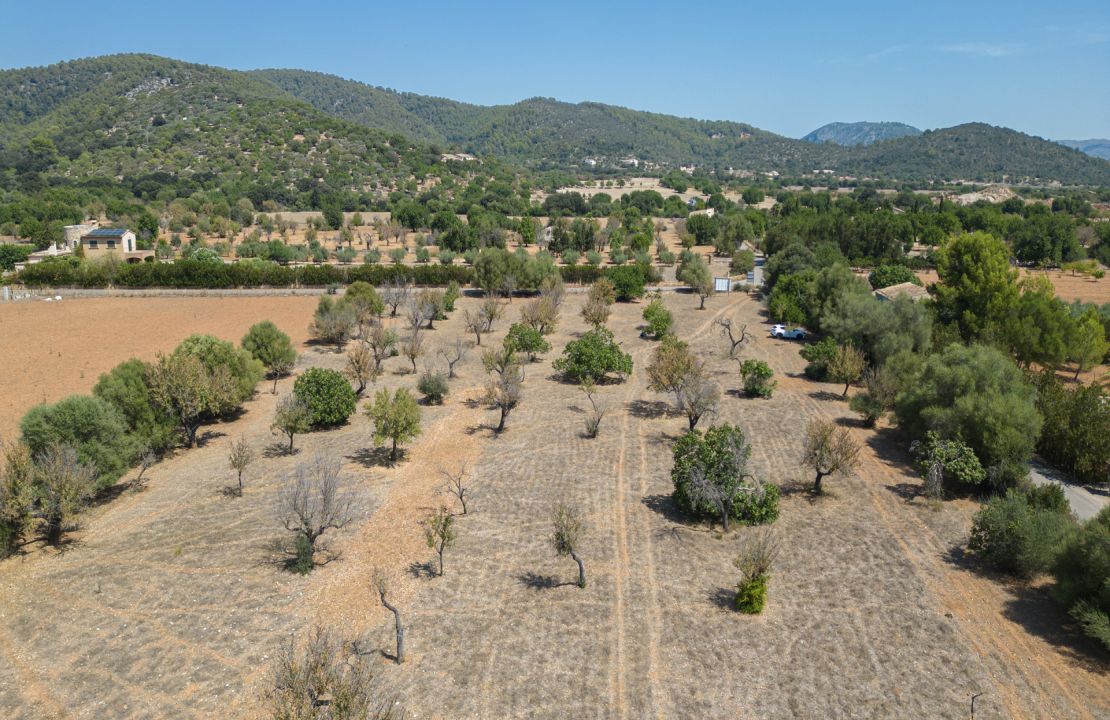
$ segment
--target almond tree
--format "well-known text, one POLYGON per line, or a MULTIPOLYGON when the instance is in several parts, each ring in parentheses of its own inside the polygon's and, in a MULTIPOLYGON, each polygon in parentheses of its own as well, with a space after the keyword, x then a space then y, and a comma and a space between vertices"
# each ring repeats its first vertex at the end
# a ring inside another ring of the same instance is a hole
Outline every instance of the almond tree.
POLYGON ((838 427, 833 421, 814 419, 807 424, 802 463, 816 472, 813 491, 816 495, 822 492, 822 478, 832 475, 848 475, 856 467, 861 447, 852 438, 847 428, 838 427))
POLYGON ((46 542, 56 546, 61 540, 69 520, 75 514, 92 498, 96 490, 97 472, 94 466, 80 462, 76 448, 69 445, 52 445, 36 457, 34 463, 34 491, 37 506, 42 517, 46 542))
POLYGON ((579 545, 583 527, 581 515, 577 508, 561 502, 555 505, 552 512, 553 533, 551 540, 557 554, 561 557, 570 556, 576 563, 578 567, 578 577, 576 585, 580 588, 586 588, 586 580, 583 561, 578 554, 579 545))
POLYGON ((457 538, 457 532, 454 527, 454 517, 445 506, 441 507, 425 520, 425 537, 428 547, 436 551, 438 558, 438 575, 442 577, 444 573, 444 551, 453 546, 457 538))
POLYGON ((380 364, 374 352, 367 344, 360 342, 347 351, 347 363, 343 373, 356 385, 356 395, 361 397, 367 386, 375 380, 380 372, 380 364))
POLYGON ((386 598, 389 591, 389 583, 384 574, 378 570, 374 577, 374 585, 378 592, 381 604, 393 614, 395 626, 395 660, 397 664, 403 664, 405 659, 404 628, 399 610, 386 598))
POLYGON ((243 474, 246 469, 254 460, 254 452, 243 436, 237 441, 233 441, 230 446, 228 458, 228 463, 230 468, 237 472, 238 488, 237 496, 241 497, 243 493, 243 474))
POLYGON ((225 366, 209 370, 199 358, 189 353, 174 353, 168 356, 159 355, 157 361, 148 368, 147 378, 152 400, 161 408, 175 418, 185 433, 187 448, 195 447, 198 429, 206 417, 219 412, 235 404, 238 397, 236 381, 225 366))
POLYGON ((850 345, 839 345, 827 365, 827 371, 830 379, 834 381, 845 385, 842 397, 846 397, 851 384, 859 380, 867 366, 866 360, 862 352, 850 345))
POLYGON ((317 453, 312 461, 299 465, 292 476, 287 479, 278 496, 277 511, 283 526, 294 535, 294 544, 286 551, 290 556, 288 568, 305 575, 315 567, 315 554, 326 549, 320 539, 327 531, 341 529, 354 518, 354 497, 340 482, 340 462, 317 453))

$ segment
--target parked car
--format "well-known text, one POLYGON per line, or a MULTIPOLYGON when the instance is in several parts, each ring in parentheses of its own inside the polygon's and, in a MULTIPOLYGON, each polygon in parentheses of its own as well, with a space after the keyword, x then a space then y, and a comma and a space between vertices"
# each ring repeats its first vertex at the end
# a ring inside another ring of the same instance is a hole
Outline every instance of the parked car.
POLYGON ((774 337, 788 339, 796 339, 801 340, 806 338, 806 332, 804 329, 795 327, 791 328, 781 324, 775 324, 771 330, 771 336, 774 337))

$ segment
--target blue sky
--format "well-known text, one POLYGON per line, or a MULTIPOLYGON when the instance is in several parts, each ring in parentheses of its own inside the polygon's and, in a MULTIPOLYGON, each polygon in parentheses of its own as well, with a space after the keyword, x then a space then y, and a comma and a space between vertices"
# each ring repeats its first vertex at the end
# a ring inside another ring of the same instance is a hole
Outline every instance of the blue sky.
POLYGON ((682 116, 742 121, 789 136, 799 136, 830 121, 899 120, 927 129, 980 120, 1059 140, 1110 136, 1110 2, 947 2, 916 3, 868 2, 586 2, 506 3, 337 1, 244 3, 197 0, 181 3, 6 0, 4 41, 0 45, 0 67, 20 67, 117 52, 146 52, 231 68, 289 67, 327 72, 381 86, 484 104, 506 103, 541 95, 569 101, 593 100, 682 116))

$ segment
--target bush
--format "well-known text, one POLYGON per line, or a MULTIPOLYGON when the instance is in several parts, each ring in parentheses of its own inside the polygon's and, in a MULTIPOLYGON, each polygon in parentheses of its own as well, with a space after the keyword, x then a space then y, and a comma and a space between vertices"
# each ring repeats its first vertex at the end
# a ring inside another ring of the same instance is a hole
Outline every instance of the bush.
POLYGON ((672 314, 665 306, 661 298, 656 297, 646 306, 642 314, 643 319, 647 322, 648 327, 648 331, 655 339, 660 339, 670 331, 673 325, 673 318, 672 314))
POLYGON ((1044 418, 1043 430, 1037 446, 1039 452, 1057 467, 1069 473, 1078 481, 1084 483, 1105 482, 1110 475, 1110 416, 1110 396, 1105 389, 1096 385, 1080 385, 1069 389, 1051 370, 1046 370, 1037 379, 1037 407, 1044 418))
POLYGON ((697 430, 689 431, 674 444, 673 453, 672 481, 674 485, 673 497, 678 508, 688 515, 701 518, 718 518, 721 514, 721 506, 697 488, 697 471, 704 473, 707 481, 719 491, 718 500, 724 499, 729 507, 731 518, 741 523, 754 525, 774 522, 778 516, 779 492, 777 486, 760 482, 746 472, 750 450, 741 429, 732 425, 724 424, 707 429, 704 434, 697 430))
POLYGON ((288 335, 279 330, 271 321, 263 321, 252 326, 241 341, 242 348, 263 365, 271 373, 277 368, 290 367, 296 360, 296 352, 288 335))
POLYGON ((642 297, 645 291, 645 275, 640 265, 627 265, 608 270, 607 275, 614 286, 616 294, 616 300, 622 302, 629 302, 635 299, 642 297))
POLYGON ((753 270, 755 266, 755 260, 754 253, 749 250, 742 250, 735 253, 732 257, 730 264, 730 273, 736 275, 745 274, 753 270))
POLYGON ((425 370, 418 382, 417 389, 424 397, 426 402, 430 404, 441 405, 448 391, 448 385, 447 380, 443 373, 429 370, 425 370))
POLYGON ((79 461, 96 469, 98 489, 110 486, 123 475, 136 455, 138 445, 129 432, 125 417, 114 405, 98 397, 74 395, 51 405, 39 405, 28 411, 21 421, 20 427, 23 438, 34 457, 38 457, 51 448, 70 446, 76 450, 79 461))
POLYGON ((177 425, 175 419, 154 403, 147 380, 147 365, 138 359, 131 359, 115 367, 108 373, 102 374, 93 389, 93 395, 110 403, 121 413, 139 448, 148 448, 157 453, 162 453, 172 447, 176 440, 177 425))
POLYGON ((734 601, 735 608, 739 611, 748 614, 760 614, 765 607, 767 588, 769 580, 768 576, 756 576, 743 580, 738 586, 734 601))
POLYGON ((1110 507, 1104 507, 1098 515, 1085 523, 1080 528, 1063 547, 1051 569, 1057 583, 1055 594, 1079 623, 1087 634, 1097 639, 1110 651, 1110 507))
POLYGON ((748 359, 741 364, 744 392, 750 397, 770 398, 777 383, 771 380, 774 373, 770 366, 765 361, 754 359, 748 359))
POLYGON ((561 358, 554 361, 553 366, 555 370, 564 374, 567 380, 576 383, 586 380, 596 382, 613 373, 623 376, 630 374, 632 370, 632 359, 630 355, 622 352, 611 331, 603 327, 585 333, 578 339, 568 343, 561 358))
POLYGON ((326 427, 335 426, 346 422, 355 409, 356 395, 345 376, 338 371, 322 368, 310 368, 297 378, 294 384, 294 396, 310 408, 313 427, 326 427))
POLYGON ((904 265, 881 265, 873 270, 868 277, 871 287, 876 290, 898 284, 909 282, 919 285, 923 284, 910 268, 904 265))
POLYGON ((985 565, 1003 571, 1025 576, 1031 576, 1046 571, 1051 567, 1062 549, 1075 533, 1076 523, 1065 505, 1060 509, 1059 502, 1051 499, 1051 494, 1032 494, 1011 489, 1004 495, 994 497, 985 504, 975 516, 968 546, 985 565))
POLYGON ((811 379, 822 382, 826 378, 828 365, 837 352, 838 346, 835 340, 829 336, 816 343, 807 345, 799 350, 800 354, 808 363, 804 370, 805 375, 811 379))

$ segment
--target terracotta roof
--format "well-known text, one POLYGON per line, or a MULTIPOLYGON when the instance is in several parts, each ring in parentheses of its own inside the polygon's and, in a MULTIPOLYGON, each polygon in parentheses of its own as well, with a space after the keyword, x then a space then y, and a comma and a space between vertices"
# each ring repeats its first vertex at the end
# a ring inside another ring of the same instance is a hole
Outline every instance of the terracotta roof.
POLYGON ((882 299, 893 300, 901 295, 906 295, 915 301, 929 298, 928 291, 923 287, 911 282, 904 282, 876 290, 874 294, 882 299))

